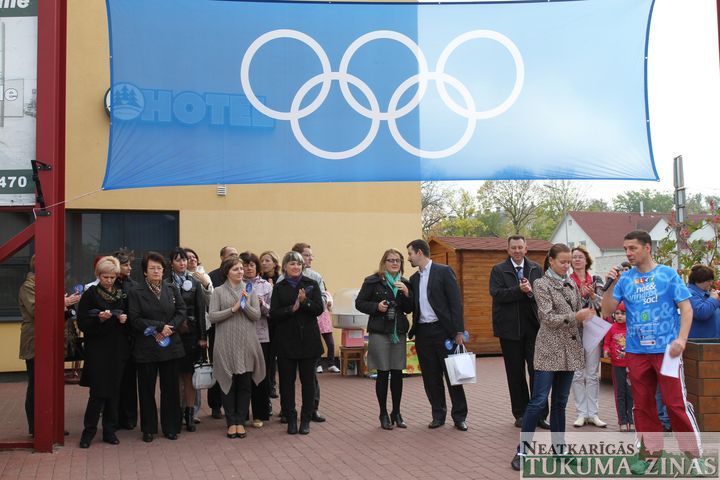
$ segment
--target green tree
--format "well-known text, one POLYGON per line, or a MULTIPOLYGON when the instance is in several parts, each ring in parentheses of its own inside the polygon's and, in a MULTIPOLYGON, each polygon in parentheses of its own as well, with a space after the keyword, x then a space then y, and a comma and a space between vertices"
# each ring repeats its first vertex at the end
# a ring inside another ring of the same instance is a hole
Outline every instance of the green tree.
POLYGON ((585 211, 596 212, 605 212, 612 211, 610 204, 604 200, 600 199, 592 199, 587 202, 587 205, 585 211))
POLYGON ((643 189, 639 191, 627 191, 614 197, 613 202, 614 210, 629 213, 641 211, 641 201, 644 213, 669 213, 673 208, 674 204, 673 195, 669 193, 656 191, 649 189, 643 189))

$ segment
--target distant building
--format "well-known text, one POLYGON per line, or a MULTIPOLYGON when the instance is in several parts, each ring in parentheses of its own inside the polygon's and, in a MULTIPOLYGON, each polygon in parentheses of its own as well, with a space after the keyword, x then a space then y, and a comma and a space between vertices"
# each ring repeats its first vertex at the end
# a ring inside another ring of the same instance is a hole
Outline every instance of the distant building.
MULTIPOLYGON (((632 230, 647 230, 653 242, 653 248, 657 247, 658 242, 669 237, 675 240, 675 233, 670 231, 670 221, 673 213, 652 213, 648 214, 617 212, 568 212, 562 221, 555 230, 550 239, 551 243, 565 243, 571 247, 578 245, 583 245, 587 248, 594 260, 592 272, 602 276, 612 267, 626 260, 623 248, 623 237, 632 230)), ((715 234, 712 225, 706 224, 703 228, 691 236, 690 240, 713 238, 715 234)), ((692 222, 701 221, 708 217, 704 215, 689 215, 688 220, 692 222)))

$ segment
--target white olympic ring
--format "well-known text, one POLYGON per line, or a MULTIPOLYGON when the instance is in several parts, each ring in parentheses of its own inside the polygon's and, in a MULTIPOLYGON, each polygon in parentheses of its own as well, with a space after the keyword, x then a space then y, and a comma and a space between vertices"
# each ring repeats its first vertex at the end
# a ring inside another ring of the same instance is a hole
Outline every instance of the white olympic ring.
POLYGON ((492 30, 473 30, 460 35, 451 41, 441 53, 434 72, 430 72, 424 54, 413 40, 403 34, 388 30, 380 30, 367 33, 354 41, 343 54, 338 72, 333 72, 327 54, 315 39, 302 32, 288 29, 279 29, 265 33, 252 42, 242 58, 240 73, 241 84, 250 104, 260 112, 273 119, 289 121, 296 140, 307 151, 319 157, 332 160, 346 159, 362 153, 374 140, 379 130, 381 120, 387 121, 390 133, 398 145, 412 155, 432 159, 445 158, 462 150, 472 138, 478 120, 490 119, 507 111, 517 100, 523 87, 525 70, 522 55, 514 42, 504 35, 492 30), (322 73, 313 77, 300 87, 294 97, 289 112, 270 109, 257 98, 250 84, 250 65, 254 56, 261 47, 272 40, 282 38, 295 39, 305 44, 314 51, 321 63, 322 73), (477 112, 471 93, 464 84, 444 71, 447 61, 456 48, 470 40, 483 38, 496 41, 506 48, 513 58, 516 74, 514 86, 508 97, 495 107, 477 112), (377 98, 366 83, 347 72, 351 59, 358 49, 367 43, 381 39, 396 41, 407 47, 417 59, 418 72, 401 83, 392 95, 386 112, 381 111, 377 98), (343 97, 351 108, 361 115, 371 120, 371 126, 365 138, 355 147, 342 151, 328 151, 319 148, 307 140, 300 127, 299 121, 315 112, 325 102, 333 80, 338 80, 343 97), (397 122, 420 104, 427 90, 428 80, 434 80, 440 98, 449 109, 468 120, 466 130, 458 141, 450 147, 440 150, 423 150, 408 143, 398 129, 397 122), (318 84, 322 84, 316 99, 304 107, 300 107, 307 93, 318 84), (418 92, 403 106, 398 109, 398 104, 404 93, 416 83, 418 92), (446 82, 455 88, 465 103, 465 109, 457 104, 447 92, 446 82), (366 98, 370 105, 369 109, 358 102, 347 84, 353 84, 366 98))

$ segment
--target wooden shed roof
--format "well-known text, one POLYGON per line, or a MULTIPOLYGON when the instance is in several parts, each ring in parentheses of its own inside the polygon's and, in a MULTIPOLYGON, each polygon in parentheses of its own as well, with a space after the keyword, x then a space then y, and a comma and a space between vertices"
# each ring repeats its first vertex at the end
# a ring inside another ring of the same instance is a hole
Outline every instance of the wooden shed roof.
MULTIPOLYGON (((430 239, 429 243, 436 242, 454 250, 499 251, 507 251, 507 239, 496 237, 449 237, 437 236, 430 239)), ((552 245, 549 241, 533 239, 527 239, 528 251, 538 251, 547 252, 552 245)))

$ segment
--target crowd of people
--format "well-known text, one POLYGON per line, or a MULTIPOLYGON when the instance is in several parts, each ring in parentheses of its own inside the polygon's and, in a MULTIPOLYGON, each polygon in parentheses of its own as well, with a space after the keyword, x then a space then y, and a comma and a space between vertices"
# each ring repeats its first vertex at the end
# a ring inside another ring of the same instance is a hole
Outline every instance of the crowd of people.
MULTIPOLYGON (((97 257, 94 266, 95 280, 85 286, 84 291, 65 297, 66 316, 75 318, 83 334, 84 364, 79 385, 90 388, 79 447, 89 449, 102 418, 102 441, 118 445, 117 430, 140 427, 143 441, 152 442, 160 429, 165 438, 175 441, 183 428, 195 432, 201 396, 193 383, 193 370, 203 359, 212 360, 215 385, 207 391, 207 402, 214 418, 226 418, 228 438, 246 438, 246 425, 261 428, 272 414, 271 398, 277 398, 276 372, 279 380, 280 421, 287 424, 287 434, 309 434, 311 422, 326 421, 319 411, 320 393, 317 372, 336 372, 330 313, 332 300, 321 274, 312 269, 313 253, 309 244, 299 242, 281 258, 272 250, 257 255, 228 246, 221 248, 221 267, 206 274, 197 253, 191 248, 174 248, 166 258, 158 252, 146 251, 141 260, 142 278, 131 277, 134 253, 123 247, 111 255, 97 257), (296 409, 295 384, 298 377, 301 385, 300 416, 296 409), (155 393, 159 378, 159 410, 155 393), (324 340, 328 354, 322 362, 324 340)), ((376 387, 382 429, 407 428, 400 411, 407 336, 417 335, 417 349, 432 413, 431 429, 444 425, 447 411, 443 379, 444 375, 445 340, 449 337, 462 345, 464 328, 459 287, 450 267, 431 263, 428 243, 417 239, 407 246, 409 261, 420 270, 409 279, 402 277, 405 259, 401 252, 391 248, 383 254, 376 272, 365 279, 355 306, 369 315, 369 367, 378 371, 376 387), (392 393, 392 411, 387 413, 388 386, 392 393), (407 314, 418 320, 411 330, 407 314)), ((33 435, 34 347, 34 256, 30 272, 20 290, 19 300, 23 318, 20 355, 26 362, 29 379, 26 406, 29 430, 33 435)), ((467 405, 462 387, 448 384, 452 401, 451 415, 457 430, 466 430, 467 405)))
MULTIPOLYGON (((226 418, 228 438, 245 438, 247 424, 260 429, 273 413, 270 398, 277 397, 276 370, 281 402, 280 417, 289 434, 309 434, 311 422, 326 421, 319 412, 320 390, 316 374, 325 368, 335 372, 333 340, 326 323, 332 300, 319 273, 312 269, 313 254, 309 244, 298 243, 281 258, 270 250, 257 255, 227 246, 221 250, 221 267, 207 274, 194 250, 176 247, 167 259, 157 252, 146 252, 142 259, 142 280, 131 279, 132 252, 123 249, 95 261, 96 280, 80 295, 65 296, 68 312, 77 302, 77 320, 85 340, 85 361, 80 384, 90 388, 80 447, 89 448, 102 415, 103 441, 117 445, 116 428, 136 428, 138 398, 143 441, 152 442, 159 429, 155 389, 160 379, 160 426, 165 437, 175 441, 184 423, 188 432, 195 431, 201 395, 192 385, 193 366, 204 357, 212 360, 217 384, 207 392, 207 401, 214 418, 226 418), (301 385, 300 416, 296 410, 295 385, 298 377, 301 385), (328 357, 320 364, 325 340, 328 357)), ((688 338, 717 338, 720 327, 720 296, 715 288, 715 270, 705 265, 694 266, 686 286, 676 271, 653 261, 649 234, 635 230, 624 237, 627 262, 610 270, 606 279, 591 275, 592 257, 583 246, 552 245, 542 267, 528 258, 525 238, 515 234, 507 240, 508 259, 494 266, 489 277, 493 329, 502 349, 515 426, 521 428, 521 441, 510 465, 517 471, 536 427, 564 433, 566 405, 572 390, 577 414, 573 426, 608 426, 598 415, 598 382, 601 352, 611 360, 619 430, 637 430, 646 459, 662 450, 662 430, 698 433, 692 405, 686 399, 681 370, 678 379, 659 374, 664 353, 681 356, 688 338), (599 316, 612 323, 605 339, 592 348, 582 347, 583 323, 599 316)), ((428 242, 415 240, 406 245, 408 262, 419 270, 408 279, 404 275, 405 256, 398 249, 385 250, 374 273, 364 279, 354 306, 368 316, 368 368, 378 371, 375 385, 381 429, 406 428, 401 406, 407 340, 414 338, 424 386, 432 411, 431 430, 444 425, 447 415, 445 383, 451 400, 451 417, 456 430, 467 431, 468 406, 462 385, 451 385, 445 365, 448 339, 457 346, 464 344, 463 302, 455 274, 449 266, 432 262, 428 242), (387 409, 388 389, 392 396, 392 410, 387 409)), ((18 295, 22 314, 21 357, 26 361, 29 380, 26 407, 29 429, 33 432, 32 406, 34 283, 32 268, 18 295)), ((697 457, 701 446, 689 436, 680 439, 684 452, 697 457)))

